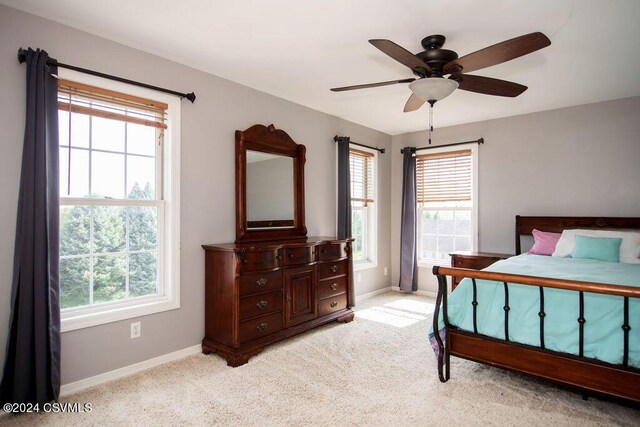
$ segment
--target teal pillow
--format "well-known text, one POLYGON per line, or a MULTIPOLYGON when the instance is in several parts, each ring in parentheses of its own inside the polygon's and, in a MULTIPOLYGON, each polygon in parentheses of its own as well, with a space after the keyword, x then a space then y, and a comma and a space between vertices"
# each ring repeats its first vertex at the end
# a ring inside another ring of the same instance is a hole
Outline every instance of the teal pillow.
POLYGON ((580 259, 592 259, 610 262, 619 262, 620 246, 623 238, 591 237, 580 235, 575 235, 575 244, 573 254, 573 258, 580 259))

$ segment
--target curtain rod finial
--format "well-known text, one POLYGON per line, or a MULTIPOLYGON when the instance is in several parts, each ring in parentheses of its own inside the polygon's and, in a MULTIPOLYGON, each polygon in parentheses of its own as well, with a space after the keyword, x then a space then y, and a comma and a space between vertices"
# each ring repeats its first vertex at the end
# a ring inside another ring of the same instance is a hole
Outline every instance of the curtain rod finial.
POLYGON ((195 102, 196 96, 194 92, 193 92, 185 94, 185 98, 192 102, 193 103, 195 102))
POLYGON ((385 148, 381 148, 380 150, 379 148, 379 152, 382 154, 386 153, 385 152, 385 148))
POLYGON ((480 139, 479 137, 478 143, 480 144, 484 144, 484 139, 482 136, 480 139))
POLYGON ((17 55, 19 63, 24 63, 26 60, 26 54, 28 52, 24 49, 23 48, 19 48, 18 50, 18 54, 17 55))

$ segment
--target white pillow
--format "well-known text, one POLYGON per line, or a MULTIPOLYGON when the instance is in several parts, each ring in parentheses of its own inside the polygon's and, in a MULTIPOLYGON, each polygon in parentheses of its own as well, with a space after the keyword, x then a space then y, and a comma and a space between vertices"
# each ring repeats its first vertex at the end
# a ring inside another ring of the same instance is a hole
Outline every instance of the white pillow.
POLYGON ((629 231, 596 230, 586 229, 572 229, 568 230, 564 230, 557 244, 552 256, 557 257, 571 257, 573 253, 575 244, 575 235, 579 235, 591 237, 600 237, 623 238, 622 242, 620 246, 620 263, 625 263, 640 264, 640 232, 629 231))

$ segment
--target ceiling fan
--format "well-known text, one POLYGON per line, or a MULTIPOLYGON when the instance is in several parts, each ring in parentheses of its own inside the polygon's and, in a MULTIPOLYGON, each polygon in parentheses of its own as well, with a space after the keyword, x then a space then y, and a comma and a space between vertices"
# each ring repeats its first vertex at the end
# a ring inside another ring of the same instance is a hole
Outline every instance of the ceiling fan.
POLYGON ((526 90, 526 86, 517 83, 476 75, 464 74, 477 70, 505 62, 531 53, 550 45, 550 40, 540 32, 535 32, 501 42, 461 57, 454 51, 442 48, 446 39, 443 35, 431 35, 420 41, 425 50, 415 55, 390 40, 380 39, 368 40, 371 44, 392 58, 406 66, 418 77, 374 83, 334 88, 330 90, 336 92, 404 83, 408 83, 413 93, 408 100, 404 108, 405 112, 417 110, 426 102, 432 104, 449 95, 457 88, 473 92, 497 96, 516 97, 526 90))

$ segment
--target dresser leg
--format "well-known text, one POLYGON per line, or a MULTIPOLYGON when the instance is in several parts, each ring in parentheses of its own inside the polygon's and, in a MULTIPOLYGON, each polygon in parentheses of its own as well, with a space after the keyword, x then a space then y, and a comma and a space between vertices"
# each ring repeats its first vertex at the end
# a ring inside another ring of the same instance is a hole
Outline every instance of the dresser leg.
POLYGON ((234 352, 220 348, 218 349, 211 349, 211 353, 216 352, 218 355, 226 360, 228 366, 233 367, 237 367, 246 364, 250 358, 261 352, 263 348, 252 349, 248 352, 240 351, 234 352))
POLYGON ((348 323, 354 320, 354 313, 352 312, 350 312, 336 319, 338 322, 343 323, 348 323))
POLYGON ((206 355, 210 354, 218 352, 217 351, 217 349, 210 347, 203 343, 202 346, 202 353, 206 355))
POLYGON ((233 367, 237 367, 246 364, 251 356, 242 355, 222 354, 220 355, 225 358, 227 362, 227 366, 233 367))

